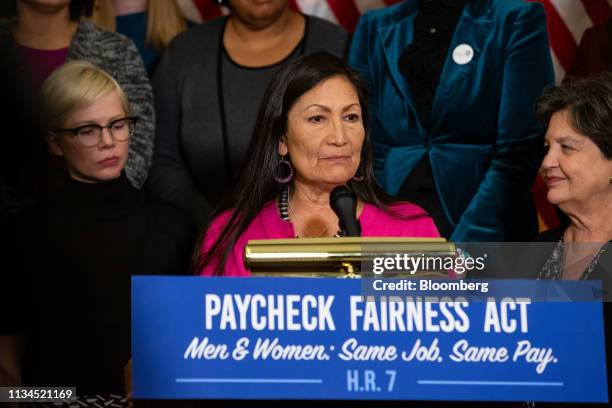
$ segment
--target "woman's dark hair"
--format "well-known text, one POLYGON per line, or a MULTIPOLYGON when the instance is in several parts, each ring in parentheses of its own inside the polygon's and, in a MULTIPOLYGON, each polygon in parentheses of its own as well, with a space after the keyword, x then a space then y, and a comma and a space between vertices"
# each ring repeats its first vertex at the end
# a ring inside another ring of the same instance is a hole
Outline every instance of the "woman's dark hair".
MULTIPOLYGON (((88 17, 92 16, 95 0, 71 0, 69 5, 70 21, 77 21, 83 17, 88 17)), ((13 0, 2 0, 0 7, 0 17, 5 18, 13 18, 17 16, 17 1, 13 0)))
POLYGON ((194 265, 194 273, 199 273, 203 268, 214 260, 219 260, 215 274, 221 274, 228 255, 235 243, 268 201, 275 199, 281 192, 283 185, 274 180, 281 159, 278 153, 279 142, 287 131, 289 111, 298 99, 323 81, 335 76, 345 77, 352 84, 356 92, 361 106, 365 137, 361 153, 360 173, 364 178, 361 182, 348 181, 358 198, 390 213, 389 206, 397 201, 383 192, 374 179, 372 149, 368 128, 368 107, 366 86, 362 79, 339 58, 325 52, 316 52, 299 57, 288 64, 279 71, 269 85, 265 93, 254 128, 254 132, 246 155, 248 159, 244 164, 232 195, 222 202, 213 217, 230 208, 231 213, 217 240, 206 253, 200 253, 200 247, 196 248, 196 255, 194 265))
POLYGON ((557 86, 549 86, 538 100, 536 111, 537 117, 547 127, 553 114, 568 109, 570 123, 576 130, 593 141, 601 151, 606 159, 612 159, 612 73, 604 73, 596 76, 572 80, 557 86))

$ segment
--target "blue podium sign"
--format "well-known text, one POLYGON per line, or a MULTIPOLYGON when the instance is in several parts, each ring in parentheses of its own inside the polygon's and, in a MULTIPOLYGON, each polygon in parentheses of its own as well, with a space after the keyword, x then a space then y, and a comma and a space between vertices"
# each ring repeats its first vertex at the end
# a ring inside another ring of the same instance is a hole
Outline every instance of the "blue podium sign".
MULTIPOLYGON (((442 400, 607 402, 607 393, 602 310, 601 301, 561 302, 533 302, 527 298, 507 298, 500 301, 468 301, 460 297, 424 299, 415 294, 375 300, 362 296, 360 280, 291 278, 223 278, 134 276, 132 292, 133 397, 145 399, 287 399, 442 400)), ((592 282, 572 282, 571 285, 588 285, 592 282)), ((534 281, 533 285, 546 285, 544 281, 534 281)))

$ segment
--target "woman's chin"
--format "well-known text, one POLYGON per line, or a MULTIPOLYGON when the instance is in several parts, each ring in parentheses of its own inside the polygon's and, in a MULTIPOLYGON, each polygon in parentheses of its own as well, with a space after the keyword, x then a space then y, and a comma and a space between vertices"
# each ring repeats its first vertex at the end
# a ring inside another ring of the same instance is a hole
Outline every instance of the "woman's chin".
POLYGON ((352 169, 338 168, 333 168, 333 166, 327 169, 324 173, 321 181, 326 184, 333 185, 340 185, 348 183, 352 178, 356 171, 352 169))
POLYGON ((120 177, 121 173, 121 169, 107 169, 103 171, 101 171, 96 173, 93 178, 101 182, 105 182, 114 180, 120 177))
POLYGON ((109 177, 114 178, 119 177, 124 167, 125 166, 115 166, 117 167, 110 168, 105 171, 101 172, 103 177, 109 177))
POLYGON ((570 199, 569 198, 565 193, 558 191, 553 190, 549 190, 547 195, 547 199, 549 203, 553 205, 557 205, 557 206, 566 202, 570 199))
POLYGON ((333 180, 335 181, 330 181, 326 183, 329 187, 328 189, 330 190, 338 186, 344 185, 349 184, 347 183, 351 180, 333 180))

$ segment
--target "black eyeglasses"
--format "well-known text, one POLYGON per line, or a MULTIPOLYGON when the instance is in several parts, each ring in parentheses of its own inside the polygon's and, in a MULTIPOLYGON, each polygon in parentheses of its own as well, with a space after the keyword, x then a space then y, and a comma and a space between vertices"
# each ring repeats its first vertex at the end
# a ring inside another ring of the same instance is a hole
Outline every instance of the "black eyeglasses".
POLYGON ((68 132, 73 134, 79 144, 85 147, 93 147, 99 145, 102 138, 104 128, 108 128, 112 138, 116 141, 126 141, 133 135, 135 126, 137 121, 137 117, 124 117, 112 121, 107 126, 103 126, 96 124, 90 124, 68 129, 59 129, 54 132, 68 132))

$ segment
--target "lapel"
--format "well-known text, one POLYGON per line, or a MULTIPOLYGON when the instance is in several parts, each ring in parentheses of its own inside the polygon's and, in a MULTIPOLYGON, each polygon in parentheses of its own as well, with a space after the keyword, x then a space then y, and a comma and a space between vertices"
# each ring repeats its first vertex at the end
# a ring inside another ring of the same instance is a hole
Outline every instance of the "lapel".
POLYGON ((400 21, 395 20, 389 25, 378 28, 377 34, 382 45, 384 55, 391 79, 404 101, 417 119, 419 129, 424 129, 421 124, 417 112, 412 92, 407 81, 399 70, 398 63, 399 58, 404 49, 412 43, 413 39, 413 31, 414 19, 418 10, 418 1, 405 1, 396 11, 398 15, 402 16, 400 21))
MULTIPOLYGON (((466 84, 466 79, 476 66, 488 32, 491 28, 491 23, 483 14, 491 0, 468 0, 459 20, 450 44, 432 106, 431 119, 431 134, 435 133, 449 107, 460 103, 466 84), (459 44, 466 44, 473 48, 474 56, 469 63, 462 65, 457 64, 452 57, 453 51, 459 44)), ((401 96, 418 121, 417 125, 422 132, 426 131, 417 112, 413 95, 408 83, 405 78, 399 70, 398 61, 401 54, 413 41, 414 20, 418 10, 418 0, 405 2, 397 11, 404 18, 387 26, 378 28, 378 34, 392 81, 399 91, 401 96)))
POLYGON ((479 64, 479 59, 489 32, 493 24, 485 13, 489 8, 490 0, 468 0, 463 12, 459 20, 450 44, 432 106, 431 119, 432 123, 431 132, 435 134, 449 108, 461 104, 465 94, 473 91, 471 87, 475 82, 467 80, 479 64), (453 51, 462 44, 468 44, 473 49, 473 57, 467 64, 461 65, 455 62, 453 55, 453 51))

